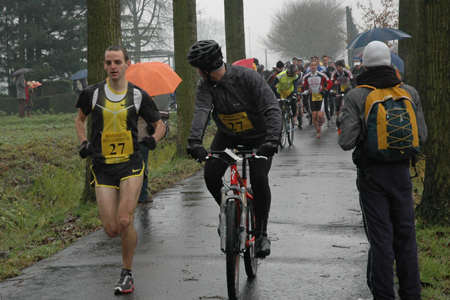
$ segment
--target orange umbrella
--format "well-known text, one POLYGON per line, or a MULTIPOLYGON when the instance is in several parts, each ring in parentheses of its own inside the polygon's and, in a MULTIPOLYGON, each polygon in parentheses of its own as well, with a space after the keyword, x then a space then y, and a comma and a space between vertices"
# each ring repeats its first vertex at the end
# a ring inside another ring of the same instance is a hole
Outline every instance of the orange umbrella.
POLYGON ((138 63, 130 66, 126 72, 126 80, 143 89, 151 96, 155 96, 164 94, 173 93, 182 80, 171 68, 169 65, 159 62, 147 62, 143 63, 138 63))

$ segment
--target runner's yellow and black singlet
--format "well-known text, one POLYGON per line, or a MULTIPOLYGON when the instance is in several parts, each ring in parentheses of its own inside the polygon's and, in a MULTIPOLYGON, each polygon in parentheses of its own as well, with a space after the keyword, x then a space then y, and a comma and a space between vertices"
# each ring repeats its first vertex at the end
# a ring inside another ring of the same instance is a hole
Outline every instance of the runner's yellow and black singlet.
POLYGON ((94 152, 92 156, 95 162, 100 163, 113 164, 125 162, 129 161, 132 156, 139 154, 138 134, 137 127, 138 116, 142 116, 148 124, 156 122, 161 118, 155 104, 149 95, 142 89, 128 82, 128 89, 123 93, 118 94, 113 91, 105 81, 100 83, 86 88, 81 94, 78 100, 76 107, 80 108, 85 115, 92 113, 92 127, 90 139, 94 152))

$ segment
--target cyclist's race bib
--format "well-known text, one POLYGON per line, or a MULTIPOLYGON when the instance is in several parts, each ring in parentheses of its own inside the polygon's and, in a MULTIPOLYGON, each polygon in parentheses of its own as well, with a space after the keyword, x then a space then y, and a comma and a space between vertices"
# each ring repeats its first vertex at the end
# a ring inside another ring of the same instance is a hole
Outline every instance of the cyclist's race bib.
POLYGON ((281 98, 283 99, 287 99, 290 94, 290 90, 288 89, 289 90, 284 90, 279 92, 281 98))
POLYGON ((312 101, 322 101, 323 99, 323 97, 321 93, 313 93, 312 96, 312 101))
POLYGON ((221 121, 225 124, 227 128, 235 132, 240 132, 248 130, 253 128, 253 125, 250 120, 249 120, 246 112, 243 112, 234 114, 231 115, 219 114, 219 117, 221 121))
POLYGON ((350 84, 346 84, 342 85, 341 83, 340 87, 340 91, 342 92, 346 91, 345 90, 349 85, 350 84))
POLYGON ((121 132, 102 132, 102 153, 104 157, 113 157, 133 154, 134 151, 133 146, 133 142, 131 132, 131 130, 121 132))

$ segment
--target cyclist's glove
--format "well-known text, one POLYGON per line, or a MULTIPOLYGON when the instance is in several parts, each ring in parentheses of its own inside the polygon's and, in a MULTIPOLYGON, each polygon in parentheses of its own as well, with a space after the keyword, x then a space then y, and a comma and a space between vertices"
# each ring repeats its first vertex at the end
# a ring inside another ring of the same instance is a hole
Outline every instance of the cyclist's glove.
POLYGON ((154 137, 149 135, 150 136, 145 136, 142 140, 142 142, 148 149, 153 150, 156 148, 156 141, 154 137))
POLYGON ((88 140, 84 140, 81 145, 80 149, 79 150, 79 154, 82 159, 84 159, 89 156, 93 153, 92 146, 88 140))
POLYGON ((256 154, 260 156, 271 157, 275 154, 278 153, 278 143, 274 142, 266 142, 257 149, 256 154))
POLYGON ((192 158, 193 158, 200 163, 201 163, 206 160, 207 155, 208 155, 207 151, 202 145, 198 144, 190 144, 188 150, 188 154, 190 154, 192 158))

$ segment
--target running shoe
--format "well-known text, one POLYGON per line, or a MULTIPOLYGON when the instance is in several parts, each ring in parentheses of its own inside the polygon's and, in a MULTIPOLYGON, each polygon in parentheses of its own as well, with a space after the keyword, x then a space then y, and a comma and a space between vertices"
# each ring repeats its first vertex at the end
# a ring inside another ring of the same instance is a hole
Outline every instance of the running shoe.
POLYGON ((321 138, 321 130, 319 130, 321 129, 317 130, 317 135, 316 136, 317 138, 321 138))
POLYGON ((263 236, 262 236, 256 240, 255 245, 255 257, 258 258, 264 258, 269 255, 270 255, 270 247, 271 243, 269 239, 267 237, 263 236))
POLYGON ((120 294, 131 293, 134 289, 134 284, 133 277, 129 275, 128 274, 126 270, 122 270, 118 281, 115 286, 114 291, 115 294, 120 294))
POLYGON ((329 119, 327 122, 327 126, 330 127, 331 125, 330 126, 331 122, 329 119))

